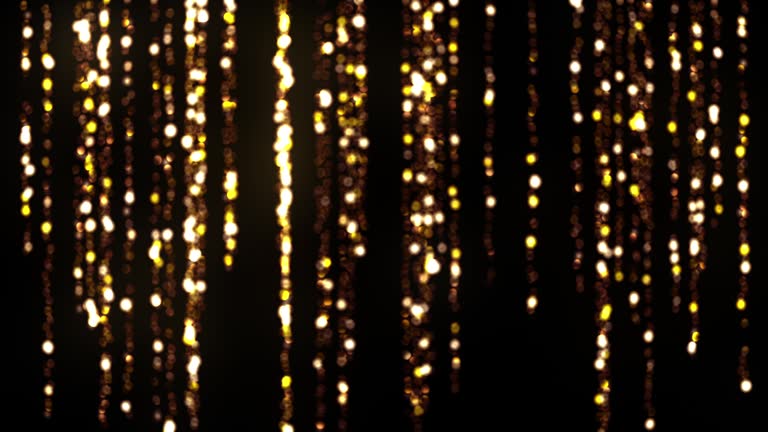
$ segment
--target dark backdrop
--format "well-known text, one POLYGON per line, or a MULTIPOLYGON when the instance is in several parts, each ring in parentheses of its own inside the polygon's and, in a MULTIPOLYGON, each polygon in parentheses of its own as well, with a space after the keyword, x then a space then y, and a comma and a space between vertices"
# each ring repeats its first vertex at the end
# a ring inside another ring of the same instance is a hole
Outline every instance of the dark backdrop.
MULTIPOLYGON (((493 286, 485 286, 482 241, 482 41, 484 20, 481 1, 462 1, 460 108, 463 207, 461 233, 464 248, 462 394, 448 397, 446 347, 440 344, 427 423, 429 430, 594 430, 594 300, 591 288, 581 295, 574 293, 568 220, 570 205, 568 70, 571 35, 568 2, 539 2, 542 108, 540 116, 542 175, 541 236, 536 259, 541 272, 541 304, 534 319, 526 315, 524 260, 526 170, 522 159, 526 149, 526 2, 499 1, 496 34, 498 128, 496 146, 498 200, 496 227, 498 276, 493 286)), ((274 17, 271 1, 240 1, 238 14, 239 54, 238 164, 240 169, 240 250, 233 273, 223 271, 219 200, 222 157, 219 151, 221 118, 217 100, 220 73, 217 64, 220 23, 210 25, 210 164, 209 283, 202 332, 202 430, 276 430, 280 403, 279 331, 277 318, 278 264, 274 210, 276 199, 272 144, 274 17)), ((657 374, 655 394, 658 430, 765 431, 766 369, 765 318, 765 211, 758 207, 766 199, 765 176, 759 161, 765 161, 765 67, 758 63, 768 35, 760 20, 768 16, 764 3, 755 1, 750 19, 751 179, 752 290, 749 305, 752 324, 752 395, 742 396, 737 389, 738 322, 734 306, 737 284, 736 192, 733 149, 736 119, 736 1, 724 1, 723 108, 726 212, 720 227, 710 235, 710 263, 701 287, 702 341, 698 358, 691 361, 686 353, 688 314, 671 315, 666 247, 668 183, 664 165, 670 146, 661 128, 656 128, 656 236, 654 264, 657 374)), ((21 258, 21 219, 18 214, 19 175, 18 108, 23 90, 39 101, 39 69, 22 88, 18 70, 20 23, 16 2, 3 2, 4 59, 7 70, 3 154, 6 278, 2 288, 4 316, 11 318, 0 351, 11 364, 2 372, 13 384, 3 387, 2 423, 27 425, 33 430, 96 430, 98 367, 97 333, 88 329, 83 316, 75 314, 72 279, 72 167, 77 125, 73 117, 72 3, 54 1, 55 111, 55 292, 56 392, 53 422, 42 421, 40 252, 21 258)), ((370 223, 368 257, 359 268, 358 297, 358 347, 351 380, 351 430, 408 430, 402 393, 399 314, 401 140, 400 135, 400 1, 369 1, 370 173, 367 201, 370 223)), ((291 93, 296 134, 294 224, 295 344, 292 352, 297 431, 310 430, 314 416, 313 326, 316 291, 313 284, 317 237, 313 232, 315 171, 311 115, 313 96, 311 49, 315 1, 292 1, 294 43, 289 51, 298 82, 291 93)), ((150 110, 148 59, 148 2, 135 0, 137 29, 134 46, 138 113, 135 145, 138 233, 136 271, 137 366, 134 422, 124 422, 117 411, 120 380, 116 380, 112 427, 123 430, 160 430, 151 425, 147 239, 150 156, 147 120, 150 110)), ((643 371, 641 329, 629 323, 625 288, 615 293, 615 329, 612 333, 612 431, 641 431, 643 371)), ((664 125, 669 86, 666 46, 667 2, 657 1, 652 34, 657 61, 656 121, 664 125)), ((441 295, 434 311, 438 339, 447 340, 446 295, 441 295)), ((591 50, 586 50, 584 90, 591 89, 591 50)), ((219 2, 213 2, 212 17, 218 17, 219 2)), ((122 163, 122 151, 117 150, 116 168, 122 163)), ((118 327, 122 318, 119 312, 112 315, 118 327)), ((114 17, 122 2, 113 4, 114 17)))

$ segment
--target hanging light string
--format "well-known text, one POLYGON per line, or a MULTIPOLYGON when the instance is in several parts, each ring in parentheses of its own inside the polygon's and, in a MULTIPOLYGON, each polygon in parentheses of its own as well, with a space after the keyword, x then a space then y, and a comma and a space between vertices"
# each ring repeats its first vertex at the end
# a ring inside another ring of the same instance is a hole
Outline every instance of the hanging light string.
MULTIPOLYGON (((652 261, 653 213, 652 173, 653 169, 653 144, 650 138, 649 131, 653 125, 652 106, 652 98, 656 87, 649 77, 655 65, 652 48, 646 29, 651 23, 653 16, 653 4, 651 0, 631 2, 629 39, 639 41, 639 50, 633 49, 630 58, 630 77, 632 82, 627 90, 631 97, 630 104, 633 115, 629 122, 630 129, 639 139, 638 144, 629 156, 633 162, 632 173, 632 182, 629 188, 635 210, 633 217, 633 236, 637 237, 639 250, 633 251, 633 260, 639 261, 639 284, 643 289, 642 297, 643 307, 637 321, 644 326, 643 334, 645 367, 644 388, 644 409, 645 413, 644 428, 652 431, 656 425, 654 400, 653 396, 655 363, 653 355, 654 330, 653 317, 652 261), (642 53, 642 62, 638 62, 638 52, 642 53)), ((633 281, 633 288, 638 286, 637 281, 633 281)), ((640 296, 633 290, 636 296, 640 296)))
POLYGON ((740 11, 737 20, 737 34, 739 41, 738 84, 739 96, 738 143, 735 149, 737 160, 736 173, 738 182, 737 187, 740 193, 738 212, 740 269, 739 282, 739 291, 736 302, 736 308, 738 312, 743 335, 741 345, 737 372, 740 380, 740 390, 744 393, 750 393, 753 386, 750 377, 750 372, 748 358, 750 351, 748 340, 748 325, 747 299, 749 292, 749 275, 751 271, 750 251, 748 227, 749 210, 748 205, 749 197, 748 193, 749 189, 747 150, 749 143, 748 127, 750 124, 748 94, 746 83, 748 60, 748 40, 747 19, 749 12, 749 0, 740 0, 740 11))
POLYGON ((707 250, 705 242, 705 202, 703 191, 706 167, 703 158, 705 153, 704 142, 706 137, 704 103, 704 96, 705 86, 703 73, 704 61, 699 57, 705 45, 702 40, 703 34, 704 8, 703 0, 689 0, 690 19, 691 23, 689 32, 691 43, 688 52, 690 67, 689 75, 691 87, 687 94, 687 98, 691 106, 691 117, 688 140, 691 148, 690 187, 690 193, 688 203, 689 222, 691 231, 691 237, 689 243, 690 265, 690 277, 689 284, 690 294, 689 311, 691 319, 691 328, 687 351, 692 356, 696 354, 700 337, 699 320, 699 281, 706 265, 706 258, 707 250))
MULTIPOLYGON (((631 88, 626 84, 627 78, 627 63, 632 63, 634 56, 635 41, 627 35, 628 6, 623 2, 616 2, 613 14, 613 19, 615 23, 615 30, 613 34, 613 65, 612 80, 605 80, 601 82, 602 91, 610 92, 613 99, 613 113, 609 120, 613 126, 612 136, 606 144, 609 152, 613 154, 612 167, 614 174, 610 181, 613 191, 614 204, 613 213, 613 227, 609 232, 613 237, 614 245, 610 248, 607 235, 606 240, 597 246, 601 248, 601 253, 608 259, 613 259, 613 277, 616 287, 623 290, 627 285, 625 279, 624 255, 626 199, 625 185, 627 178, 627 174, 625 170, 625 157, 626 147, 625 126, 628 122, 625 115, 625 89, 631 88)), ((637 279, 637 263, 634 259, 629 270, 629 278, 632 285, 637 279)), ((638 297, 636 292, 629 292, 629 303, 632 310, 636 307, 638 297)), ((636 236, 629 235, 631 249, 638 248, 636 236)), ((635 232, 637 220, 631 220, 635 232)), ((631 157, 629 162, 633 164, 631 157)))
POLYGON ((680 262, 680 242, 678 238, 676 229, 680 211, 680 192, 679 183, 681 174, 679 152, 680 147, 679 124, 678 114, 680 97, 680 72, 682 68, 682 53, 677 49, 680 36, 678 32, 678 23, 680 6, 678 0, 673 0, 670 7, 670 15, 668 27, 668 51, 670 55, 671 94, 669 102, 669 120, 666 127, 671 139, 671 150, 667 165, 669 171, 670 189, 670 209, 669 218, 672 229, 669 238, 668 246, 669 252, 670 270, 672 281, 671 293, 672 301, 672 311, 678 314, 681 302, 680 292, 682 273, 680 262))
POLYGON ((313 35, 317 48, 313 55, 314 71, 313 78, 317 85, 315 97, 314 126, 316 150, 315 162, 318 184, 315 189, 316 218, 314 228, 319 237, 319 244, 316 265, 316 286, 318 291, 317 314, 315 321, 315 356, 312 363, 316 376, 316 398, 315 431, 320 432, 325 430, 327 419, 327 361, 330 356, 329 350, 333 339, 333 331, 329 321, 333 304, 334 279, 332 273, 331 242, 332 222, 331 224, 332 202, 331 187, 333 183, 334 162, 332 156, 332 145, 333 91, 331 87, 331 64, 335 46, 333 42, 333 13, 327 8, 325 0, 320 0, 320 6, 323 11, 316 17, 313 35))
POLYGON ((99 238, 99 252, 98 279, 101 334, 99 341, 101 349, 100 363, 101 371, 98 419, 103 426, 108 424, 107 412, 109 408, 112 391, 112 359, 110 348, 113 338, 109 317, 115 296, 111 268, 114 223, 111 217, 111 200, 113 183, 109 173, 112 165, 112 147, 115 138, 110 116, 111 108, 110 97, 111 79, 111 39, 109 33, 109 27, 111 23, 109 0, 102 0, 99 10, 98 19, 101 32, 97 43, 96 56, 99 64, 97 116, 101 119, 97 137, 99 184, 98 210, 101 226, 99 238))
POLYGON ((287 52, 292 40, 290 34, 291 19, 288 10, 288 0, 276 0, 276 12, 278 35, 276 43, 277 49, 272 63, 275 69, 278 79, 276 87, 276 99, 274 120, 276 124, 276 137, 273 148, 276 154, 275 161, 278 172, 278 181, 279 202, 276 210, 279 233, 281 281, 279 296, 280 300, 278 315, 281 321, 281 334, 283 341, 280 361, 283 374, 281 381, 283 396, 281 404, 281 417, 279 425, 282 432, 293 432, 294 428, 291 422, 293 415, 293 402, 292 379, 290 369, 290 351, 293 339, 291 327, 292 321, 292 302, 291 259, 292 247, 290 211, 293 198, 292 187, 292 169, 291 152, 293 145, 293 131, 287 96, 295 81, 292 68, 289 62, 287 52))
POLYGON ((595 213, 595 236, 598 240, 597 245, 596 275, 595 286, 597 312, 595 317, 598 333, 596 338, 597 352, 594 366, 598 373, 598 390, 593 400, 597 406, 598 431, 606 431, 610 421, 610 401, 609 397, 611 390, 609 361, 610 355, 610 344, 609 335, 611 328, 612 305, 610 296, 611 278, 607 261, 612 255, 607 243, 610 235, 611 189, 613 178, 610 161, 610 142, 612 138, 610 103, 611 98, 610 79, 612 72, 611 50, 608 43, 611 37, 610 19, 613 13, 611 0, 599 0, 595 11, 594 28, 596 32, 593 52, 595 56, 594 76, 600 81, 595 89, 596 105, 591 115, 596 124, 594 139, 596 160, 595 165, 599 184, 596 192, 595 213))
POLYGON ((235 117, 238 102, 235 92, 237 88, 237 78, 234 61, 238 51, 236 17, 237 5, 235 0, 224 0, 222 18, 226 26, 222 34, 222 50, 220 65, 222 72, 221 95, 222 110, 224 114, 224 123, 222 131, 222 137, 224 168, 223 188, 224 196, 224 214, 223 237, 226 251, 223 258, 225 269, 232 270, 237 244, 237 235, 239 231, 236 213, 236 203, 238 196, 238 173, 235 162, 236 156, 233 146, 237 143, 238 138, 235 117))
MULTIPOLYGON (((584 46, 582 17, 584 10, 583 0, 569 0, 569 4, 573 9, 571 13, 571 25, 574 36, 570 54, 569 70, 570 74, 569 85, 570 95, 569 100, 571 108, 573 126, 571 138, 571 169, 573 177, 572 200, 570 219, 570 235, 573 241, 574 252, 572 262, 576 290, 579 294, 584 291, 584 275, 582 269, 584 258, 584 251, 583 226, 581 214, 581 204, 583 200, 584 185, 583 180, 583 126, 584 116, 581 108, 580 95, 580 83, 582 67, 581 60, 581 54, 584 46)), ((536 156, 526 154, 526 163, 530 165, 536 162, 536 156)))
MULTIPOLYGON (((21 144, 21 173, 20 177, 21 183, 21 203, 20 212, 24 219, 23 243, 22 250, 25 255, 33 251, 31 220, 31 200, 34 195, 34 188, 29 179, 34 176, 36 169, 31 154, 33 146, 30 118, 33 112, 32 105, 25 98, 21 103, 19 144, 21 144)), ((22 24, 21 55, 20 66, 22 74, 22 83, 26 82, 32 65, 30 57, 32 41, 34 31, 31 22, 32 15, 26 0, 21 0, 20 5, 22 24)), ((43 81, 43 90, 48 85, 52 88, 52 80, 43 81)))
POLYGON ((45 418, 51 418, 53 411, 53 401, 54 387, 53 372, 55 364, 53 356, 55 347, 53 327, 54 323, 53 308, 54 300, 52 283, 53 263, 55 248, 53 237, 53 217, 52 213, 53 197, 52 191, 53 163, 53 143, 51 131, 53 120, 53 85, 48 86, 46 82, 53 82, 53 71, 55 67, 55 60, 49 51, 52 38, 52 14, 50 4, 46 3, 40 7, 43 19, 42 30, 42 37, 40 43, 41 63, 43 67, 43 84, 44 92, 42 100, 42 118, 41 135, 44 152, 41 161, 43 171, 41 187, 42 193, 42 222, 40 228, 45 254, 43 260, 43 266, 41 275, 42 285, 42 295, 44 304, 43 339, 42 350, 45 356, 43 367, 43 375, 45 382, 43 389, 44 399, 43 414, 45 418))
POLYGON ((537 235, 539 226, 536 209, 538 208, 540 199, 537 193, 541 185, 542 181, 536 167, 539 161, 538 145, 539 141, 537 131, 536 118, 539 107, 539 97, 536 87, 536 83, 538 79, 538 45, 536 4, 534 0, 528 0, 528 33, 529 37, 528 70, 528 84, 527 89, 529 104, 526 117, 528 134, 528 146, 526 158, 529 168, 527 202, 529 216, 528 233, 525 238, 526 258, 526 276, 529 287, 529 291, 526 303, 528 313, 533 315, 539 302, 537 285, 539 277, 535 264, 535 251, 538 241, 537 235))
POLYGON ((493 47, 496 9, 494 0, 485 0, 485 26, 483 44, 485 88, 483 97, 485 129, 483 149, 484 153, 483 162, 484 171, 483 190, 485 211, 484 216, 484 228, 483 241, 488 261, 488 269, 487 282, 491 284, 495 274, 493 261, 495 254, 495 249, 493 239, 496 198, 494 194, 494 167, 495 113, 494 107, 495 99, 495 80, 493 47))
POLYGON ((367 68, 365 62, 366 33, 367 29, 365 3, 361 0, 349 0, 339 4, 336 43, 338 48, 336 69, 339 88, 336 117, 340 135, 338 142, 339 190, 340 202, 338 219, 339 259, 336 308, 338 313, 337 332, 338 344, 336 363, 338 367, 337 389, 339 393, 337 399, 340 407, 338 429, 342 431, 347 429, 349 386, 347 374, 348 367, 353 358, 356 342, 354 337, 355 323, 354 319, 355 297, 356 263, 366 255, 366 244, 367 220, 364 209, 364 203, 367 174, 367 152, 369 141, 366 135, 367 111, 367 68))
POLYGON ((710 73, 709 82, 711 87, 708 111, 708 118, 712 135, 709 151, 709 155, 712 162, 712 172, 710 188, 713 202, 712 208, 714 213, 711 217, 710 224, 712 228, 716 228, 720 217, 724 210, 721 188, 724 181, 722 173, 723 169, 721 142, 723 132, 720 123, 720 102, 722 95, 722 84, 719 77, 719 63, 723 56, 723 50, 721 44, 722 33, 721 29, 722 19, 718 8, 719 0, 710 0, 709 16, 711 20, 712 44, 711 58, 709 64, 710 73))
MULTIPOLYGON (((207 8, 208 0, 185 0, 184 40, 187 49, 185 59, 186 79, 185 83, 186 105, 184 125, 184 134, 181 139, 182 148, 187 152, 184 165, 186 192, 184 202, 186 209, 183 238, 187 244, 187 262, 182 286, 188 295, 184 321, 183 342, 186 347, 186 368, 188 377, 184 403, 187 408, 191 429, 195 430, 199 428, 200 389, 198 372, 202 362, 199 345, 198 336, 202 329, 201 316, 203 309, 203 297, 207 287, 205 279, 206 261, 204 253, 208 214, 205 201, 207 168, 207 152, 206 147, 207 137, 205 132, 206 118, 205 98, 207 75, 206 57, 207 49, 207 35, 205 27, 210 18, 207 8)), ((165 418, 165 425, 174 423, 171 418, 165 418)))
POLYGON ((448 188, 450 215, 448 232, 450 248, 449 293, 448 298, 450 318, 450 332, 449 349, 451 357, 450 382, 452 394, 457 394, 460 389, 460 379, 461 361, 460 314, 461 305, 459 299, 462 270, 461 263, 462 253, 459 228, 461 203, 459 187, 460 170, 461 166, 460 157, 460 150, 461 138, 458 126, 458 115, 457 111, 459 96, 458 88, 460 67, 459 56, 459 33, 460 29, 459 6, 459 0, 449 0, 449 26, 448 51, 449 57, 448 78, 448 121, 450 176, 450 184, 448 188))

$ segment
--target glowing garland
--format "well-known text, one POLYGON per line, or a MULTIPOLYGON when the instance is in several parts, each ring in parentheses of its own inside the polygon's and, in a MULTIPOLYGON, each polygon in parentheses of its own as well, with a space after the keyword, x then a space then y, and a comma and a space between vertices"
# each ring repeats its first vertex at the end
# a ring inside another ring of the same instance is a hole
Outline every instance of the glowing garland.
POLYGON ((535 251, 538 242, 537 235, 539 224, 536 212, 540 202, 537 192, 541 186, 542 180, 536 169, 536 165, 539 161, 539 154, 537 150, 539 139, 537 133, 536 117, 539 107, 539 97, 536 87, 538 72, 538 45, 536 5, 534 0, 528 0, 528 31, 529 35, 528 74, 529 83, 527 91, 529 100, 529 105, 527 113, 528 146, 526 158, 530 168, 528 182, 527 204, 529 211, 528 233, 525 240, 526 252, 526 270, 529 292, 526 304, 528 313, 533 315, 539 302, 537 284, 539 277, 535 264, 535 251))
POLYGON ((723 132, 720 122, 720 103, 722 95, 722 84, 719 77, 719 63, 724 54, 721 45, 721 32, 722 18, 718 9, 719 0, 710 0, 709 15, 711 19, 712 45, 712 57, 709 63, 710 72, 709 79, 711 88, 710 97, 710 104, 707 109, 712 138, 709 150, 709 155, 712 162, 712 172, 710 188, 712 195, 714 213, 711 217, 710 223, 713 228, 717 227, 719 218, 724 210, 721 188, 724 181, 722 173, 723 169, 723 163, 721 157, 721 140, 723 132))
MULTIPOLYGON (((485 15, 485 29, 483 43, 485 88, 483 96, 485 129, 483 149, 484 153, 483 162, 484 171, 483 190, 485 211, 484 216, 484 227, 483 242, 488 261, 487 283, 491 285, 495 274, 493 260, 495 253, 493 237, 496 200, 494 192, 494 150, 495 130, 496 126, 494 104, 496 95, 494 85, 496 80, 493 63, 494 58, 493 49, 496 9, 494 0, 486 0, 484 9, 485 15)), ((526 246, 529 241, 530 237, 526 237, 526 246)))
MULTIPOLYGON (((584 251, 583 226, 581 212, 582 195, 584 190, 583 165, 582 153, 583 149, 583 126, 584 116, 581 108, 580 97, 580 84, 582 65, 580 60, 584 42, 582 34, 582 17, 584 9, 582 0, 570 0, 569 4, 573 8, 571 24, 574 35, 574 41, 570 51, 569 70, 570 74, 569 85, 570 95, 569 99, 572 113, 571 120, 573 124, 573 131, 571 137, 571 170, 573 175, 572 202, 570 217, 570 235, 573 241, 574 252, 572 262, 576 291, 580 293, 584 291, 584 275, 582 269, 584 258, 584 251)), ((536 162, 534 155, 526 155, 526 163, 531 164, 536 162)))
POLYGON ((232 270, 237 244, 237 235, 239 231, 236 215, 236 202, 238 195, 238 174, 235 163, 235 153, 232 146, 237 142, 237 129, 235 125, 235 115, 237 107, 237 98, 234 92, 237 87, 237 76, 235 70, 234 59, 238 50, 237 41, 236 18, 237 5, 235 0, 225 0, 222 18, 226 25, 222 35, 222 52, 219 64, 222 70, 221 97, 222 110, 224 114, 224 125, 222 131, 222 136, 224 168, 223 189, 224 195, 224 215, 223 236, 226 252, 223 259, 226 270, 232 270))
POLYGON ((678 111, 680 98, 680 70, 682 69, 681 54, 677 47, 680 36, 678 32, 678 19, 680 6, 678 0, 673 0, 670 7, 670 20, 668 26, 668 51, 670 55, 671 94, 669 102, 669 120, 667 124, 667 130, 671 139, 671 150, 667 165, 669 171, 670 189, 670 211, 669 216, 670 224, 673 228, 670 234, 668 243, 670 267, 672 282, 671 292, 673 313, 678 313, 681 302, 680 290, 682 275, 682 269, 680 263, 680 244, 676 232, 680 211, 680 190, 679 185, 681 172, 679 154, 680 144, 678 111))
MULTIPOLYGON (((33 249, 31 226, 31 200, 34 194, 34 189, 29 180, 36 173, 36 168, 32 159, 32 147, 33 143, 31 127, 29 119, 33 111, 32 106, 27 100, 23 100, 21 104, 19 141, 22 149, 21 161, 21 203, 20 212, 25 221, 25 227, 23 233, 23 254, 29 254, 33 249)), ((28 4, 26 0, 21 0, 20 5, 22 24, 21 59, 20 64, 23 82, 27 80, 32 64, 30 57, 31 44, 34 31, 31 25, 32 12, 28 10, 28 4)), ((44 91, 50 91, 53 81, 49 78, 42 83, 44 91)))

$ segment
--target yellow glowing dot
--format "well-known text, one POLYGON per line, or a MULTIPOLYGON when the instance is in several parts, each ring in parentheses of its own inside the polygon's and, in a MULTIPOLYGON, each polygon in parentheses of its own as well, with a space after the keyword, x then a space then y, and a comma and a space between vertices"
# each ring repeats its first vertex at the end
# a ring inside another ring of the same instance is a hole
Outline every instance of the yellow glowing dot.
POLYGON ((742 145, 738 145, 735 149, 735 153, 738 158, 744 158, 746 154, 746 147, 742 145))
POLYGON ((229 12, 225 12, 223 16, 223 19, 226 23, 231 25, 232 24, 235 22, 235 16, 233 13, 229 12))
POLYGON ((609 233, 610 235, 611 230, 610 226, 606 225, 602 225, 600 229, 600 235, 603 237, 608 237, 609 233))
POLYGON ((223 259, 223 261, 226 267, 231 267, 233 264, 233 259, 232 255, 228 254, 226 254, 223 259))
POLYGON ((600 394, 595 395, 594 400, 595 404, 598 405, 603 405, 605 402, 605 397, 603 394, 599 393, 600 394))
POLYGON ((616 282, 622 282, 624 279, 624 275, 622 271, 616 271, 614 278, 616 282))
POLYGON ((607 321, 609 320, 612 313, 612 306, 609 304, 607 304, 602 307, 600 314, 600 319, 603 321, 607 321))
POLYGON ((691 336, 691 340, 694 342, 699 342, 700 338, 700 332, 698 331, 694 331, 691 336))
POLYGON ((636 184, 631 184, 629 190, 630 194, 634 197, 638 197, 640 193, 640 190, 638 185, 636 184))
POLYGON ((408 182, 410 182, 413 178, 413 173, 411 169, 405 169, 403 172, 403 176, 402 174, 403 181, 408 182))
POLYGON ((612 176, 609 174, 605 174, 602 178, 602 184, 604 187, 608 187, 611 186, 612 182, 612 176))
POLYGON ((691 302, 689 305, 689 311, 692 313, 697 313, 699 308, 697 302, 691 302))
POLYGON ((743 127, 745 127, 749 125, 750 121, 750 117, 746 114, 745 115, 744 113, 739 116, 739 124, 743 127))
POLYGON ((672 271, 675 276, 677 276, 681 274, 681 269, 680 265, 677 264, 672 267, 672 271))
POLYGON ((290 387, 292 382, 292 378, 290 376, 286 375, 287 376, 283 376, 281 382, 282 388, 284 388, 285 389, 290 387))
POLYGON ((454 53, 458 51, 458 44, 455 42, 450 42, 449 45, 448 50, 449 48, 449 52, 454 53))
POLYGON ((538 158, 536 153, 528 153, 526 156, 526 163, 529 165, 534 165, 537 161, 538 158))
POLYGON ((97 125, 95 121, 92 120, 88 122, 86 128, 87 132, 91 134, 95 133, 97 129, 97 125))
POLYGON ((642 280, 643 285, 649 286, 651 284, 652 280, 651 276, 648 274, 644 274, 642 277, 641 282, 642 280))
POLYGON ((53 87, 53 81, 49 78, 45 77, 42 82, 42 86, 43 90, 48 91, 50 91, 53 87))
POLYGON ((94 108, 94 103, 93 99, 89 97, 84 100, 83 105, 84 110, 88 111, 92 111, 94 108))
POLYGON ((693 44, 693 47, 695 51, 700 52, 703 50, 703 42, 699 40, 695 40, 693 44))
POLYGON ((739 298, 736 303, 736 305, 737 309, 741 311, 745 310, 746 306, 746 302, 743 298, 739 298))
POLYGON ((535 195, 530 195, 528 199, 528 204, 530 208, 537 208, 539 204, 539 200, 537 196, 535 195))
POLYGON ((596 122, 597 122, 601 121, 602 117, 602 115, 601 111, 596 109, 592 113, 592 119, 596 122))
POLYGON ((674 121, 670 121, 667 126, 668 131, 672 134, 673 134, 677 133, 678 127, 677 123, 674 121))
POLYGON ((647 126, 644 113, 643 111, 637 111, 629 121, 629 125, 632 130, 641 132, 646 130, 647 126))
POLYGON ((28 217, 31 213, 31 210, 29 205, 26 204, 21 207, 21 214, 26 217, 27 215, 28 217))
POLYGON ((529 249, 533 249, 537 246, 537 241, 536 237, 532 235, 528 235, 525 240, 526 247, 529 249))
POLYGON ((745 243, 742 243, 739 249, 740 254, 743 256, 745 256, 749 254, 750 252, 750 248, 749 244, 745 243))
POLYGON ((715 205, 715 213, 719 215, 721 215, 724 211, 724 206, 721 204, 719 203, 715 205))
POLYGON ((47 112, 49 112, 53 110, 53 105, 49 100, 45 100, 43 104, 44 110, 47 112))
POLYGON ((454 17, 450 19, 449 24, 451 28, 457 28, 459 25, 459 19, 454 17))
POLYGON ((91 251, 88 251, 86 254, 86 260, 87 262, 92 263, 94 262, 96 257, 95 252, 91 251))
POLYGON ((52 226, 51 222, 47 221, 46 221, 41 224, 41 231, 44 235, 48 235, 51 231, 52 230, 52 226))
POLYGON ((159 193, 155 192, 153 192, 150 196, 150 200, 152 204, 158 204, 160 200, 160 196, 159 193))
POLYGON ((696 100, 697 96, 695 91, 693 90, 691 90, 687 92, 687 99, 690 101, 688 102, 693 102, 696 100))

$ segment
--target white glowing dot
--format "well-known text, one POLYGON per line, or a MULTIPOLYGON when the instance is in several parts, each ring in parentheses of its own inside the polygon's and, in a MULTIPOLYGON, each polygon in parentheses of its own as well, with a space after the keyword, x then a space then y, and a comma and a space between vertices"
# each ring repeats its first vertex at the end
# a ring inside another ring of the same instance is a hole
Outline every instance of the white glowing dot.
POLYGON ((133 304, 132 300, 129 298, 122 298, 120 302, 120 309, 124 312, 129 312, 132 310, 133 304))
POLYGON ((538 189, 541 185, 542 182, 540 176, 536 174, 532 174, 529 179, 529 183, 530 187, 534 189, 538 189))
POLYGON ((159 339, 155 339, 152 346, 155 353, 160 353, 163 351, 164 347, 164 346, 163 342, 159 339))
POLYGON ((694 341, 690 341, 687 346, 687 349, 688 353, 692 355, 696 353, 697 349, 697 343, 694 341))
POLYGON ((42 349, 45 354, 47 355, 51 355, 54 351, 54 346, 53 342, 49 340, 45 340, 42 345, 42 349))
POLYGON ((130 413, 132 408, 131 402, 127 400, 123 400, 125 401, 122 401, 120 407, 122 412, 126 414, 130 413))
POLYGON ((163 426, 163 432, 175 432, 176 430, 176 426, 175 422, 171 419, 166 419, 163 426))
POLYGON ((652 418, 647 418, 644 424, 646 430, 654 430, 655 428, 655 420, 652 418))
POLYGON ((426 270, 428 274, 433 275, 439 273, 441 266, 438 260, 432 257, 428 259, 425 265, 426 270))
POLYGON ((355 349, 356 345, 355 340, 350 338, 349 338, 344 341, 344 346, 345 350, 349 351, 353 351, 355 349))
POLYGON ((581 65, 579 61, 575 60, 574 60, 570 63, 569 68, 571 72, 571 73, 576 74, 580 73, 581 69, 581 65))
POLYGON ((103 371, 109 371, 111 368, 111 361, 109 357, 105 356, 103 356, 100 362, 100 366, 103 371))
POLYGON ((638 304, 639 300, 639 295, 636 291, 632 291, 629 296, 629 299, 630 305, 634 306, 638 304))
POLYGON ((162 302, 161 297, 159 294, 155 293, 150 296, 150 302, 153 307, 160 307, 160 306, 162 302))
POLYGON ((653 342, 654 338, 654 332, 651 330, 649 329, 644 332, 643 338, 646 343, 650 343, 653 342))
POLYGON ((366 24, 366 20, 364 16, 360 14, 358 14, 353 17, 352 22, 353 26, 354 26, 359 29, 363 28, 366 24))
POLYGON ((749 393, 752 389, 752 382, 748 379, 743 379, 740 384, 740 388, 743 393, 749 393))
POLYGON ((532 295, 527 298, 527 299, 526 303, 529 310, 533 310, 537 308, 538 302, 538 300, 536 296, 532 295))

